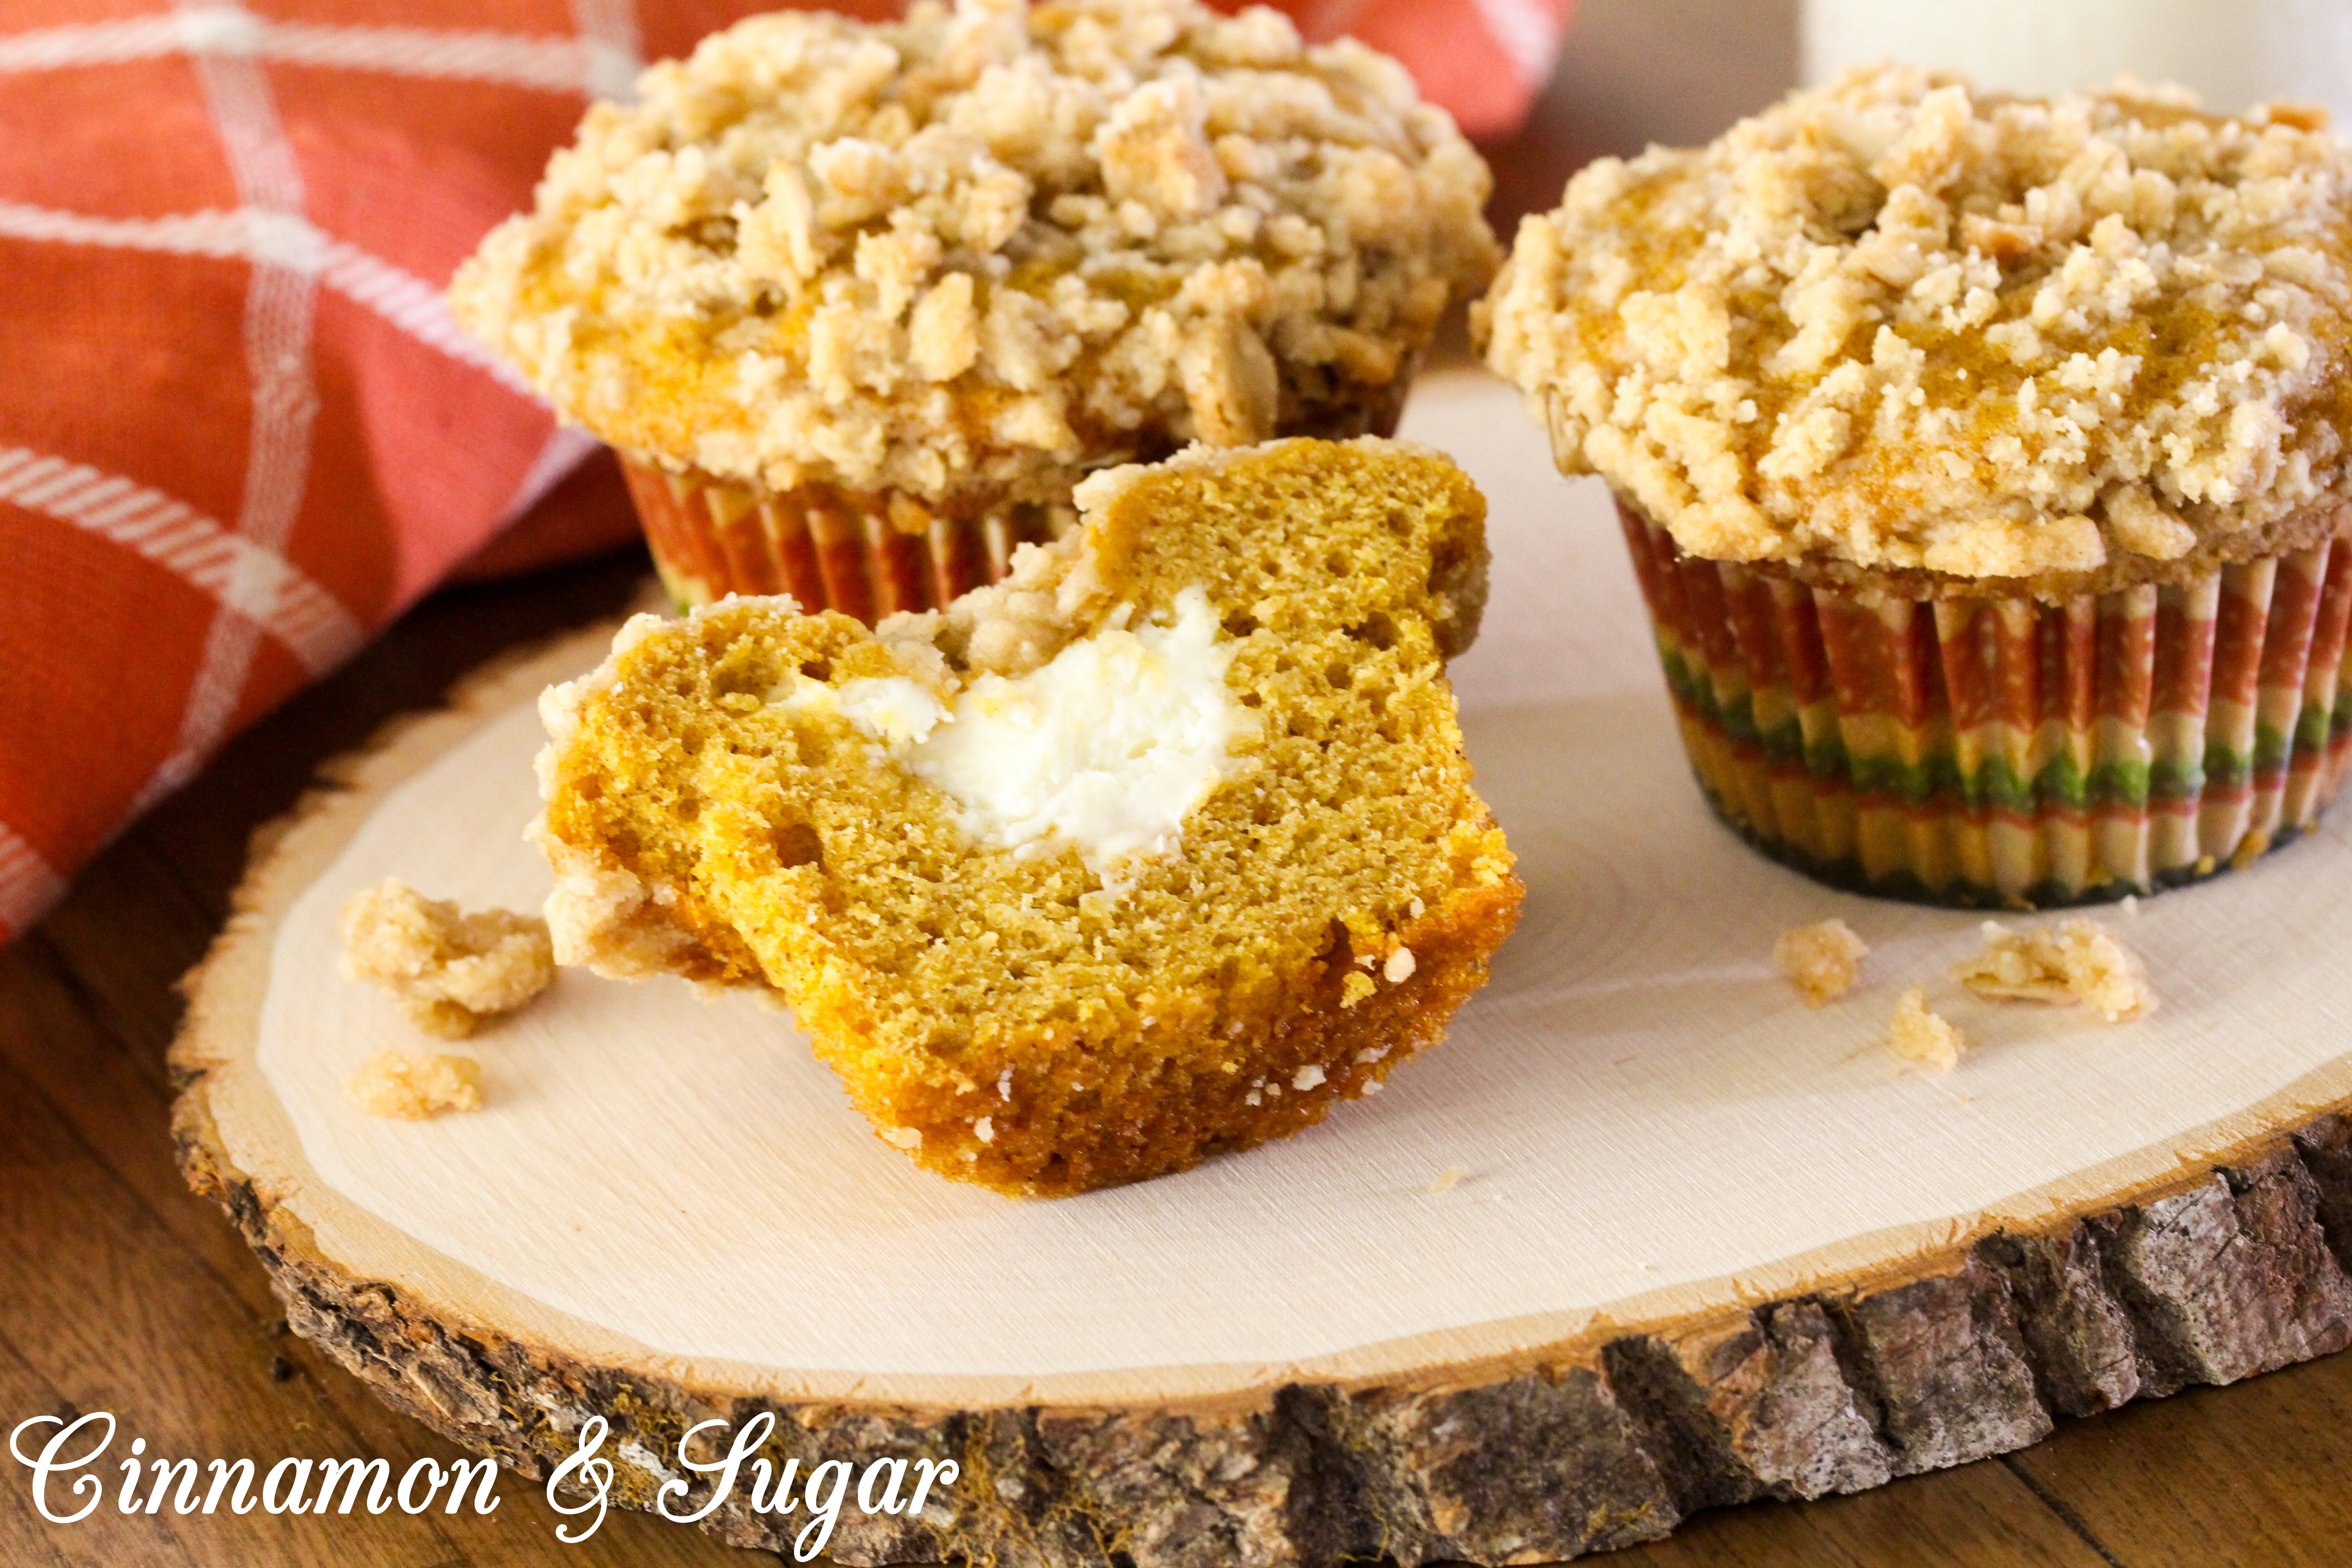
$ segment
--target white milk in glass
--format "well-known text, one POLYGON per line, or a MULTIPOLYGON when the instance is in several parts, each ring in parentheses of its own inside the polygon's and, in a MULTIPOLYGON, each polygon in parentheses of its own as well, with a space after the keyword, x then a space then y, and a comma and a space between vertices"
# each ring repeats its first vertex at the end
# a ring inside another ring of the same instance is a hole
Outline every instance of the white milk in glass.
POLYGON ((1847 67, 1886 59, 1962 72, 1984 86, 2034 95, 2105 85, 2121 73, 2189 86, 2210 110, 2235 113, 2268 98, 2326 106, 2339 131, 2352 132, 2352 0, 1802 0, 1802 70, 1808 85, 1828 81, 1847 67))

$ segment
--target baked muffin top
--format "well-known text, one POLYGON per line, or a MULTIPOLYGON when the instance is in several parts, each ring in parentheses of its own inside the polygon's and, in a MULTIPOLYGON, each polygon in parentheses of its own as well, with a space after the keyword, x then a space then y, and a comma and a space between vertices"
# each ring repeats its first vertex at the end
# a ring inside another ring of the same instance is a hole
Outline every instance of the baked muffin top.
POLYGON ((2347 322, 2352 322, 2352 153, 2315 112, 2273 107, 2239 120, 2199 113, 2185 92, 2132 86, 2043 100, 1979 94, 1954 77, 1882 67, 1789 99, 1703 148, 1596 162, 1571 180, 1559 210, 1524 222, 1496 288, 1473 315, 1490 365, 1527 392, 1565 471, 1598 473, 1694 555, 2051 582, 2150 581, 2324 532, 2347 492, 2347 322))
POLYGON ((634 106, 597 105, 539 185, 534 210, 494 229, 451 289, 459 319, 505 353, 572 421, 639 457, 782 489, 813 482, 904 489, 935 500, 982 488, 1015 498, 1062 498, 1083 471, 1192 440, 1239 445, 1391 386, 1424 346, 1448 300, 1485 287, 1496 250, 1480 213, 1490 176, 1443 110, 1419 102, 1403 68, 1352 41, 1306 48, 1286 18, 1259 8, 1228 20, 1192 0, 970 0, 914 5, 904 23, 870 26, 821 12, 763 15, 705 39, 689 58, 645 72, 634 106))

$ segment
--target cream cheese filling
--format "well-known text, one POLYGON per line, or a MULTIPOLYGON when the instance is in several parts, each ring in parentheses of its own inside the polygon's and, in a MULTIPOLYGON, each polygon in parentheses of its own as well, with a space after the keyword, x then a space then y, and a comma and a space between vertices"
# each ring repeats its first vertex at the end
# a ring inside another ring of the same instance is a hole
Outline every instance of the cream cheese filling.
POLYGON ((1230 747, 1255 726, 1255 716, 1234 701, 1224 681, 1234 647, 1218 642, 1219 622, 1202 588, 1178 595, 1172 625, 1111 626, 1066 647, 1046 664, 1015 678, 983 673, 944 705, 924 683, 904 677, 854 679, 828 688, 810 681, 783 700, 796 705, 830 703, 858 731, 956 803, 959 824, 973 838, 1034 855, 1069 842, 1099 875, 1130 856, 1164 856, 1177 848, 1185 815, 1217 784, 1242 765, 1230 747))

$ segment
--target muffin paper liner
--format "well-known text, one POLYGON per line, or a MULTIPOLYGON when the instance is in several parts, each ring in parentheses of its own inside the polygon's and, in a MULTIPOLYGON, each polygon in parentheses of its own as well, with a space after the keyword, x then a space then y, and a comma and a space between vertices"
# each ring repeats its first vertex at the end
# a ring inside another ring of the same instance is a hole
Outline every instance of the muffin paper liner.
POLYGON ((816 485, 778 494, 699 474, 679 475, 624 457, 624 468, 658 571, 672 597, 684 607, 710 603, 729 595, 790 594, 804 610, 835 609, 871 624, 894 612, 940 607, 961 594, 1003 577, 1019 543, 1046 542, 1075 522, 1071 508, 1036 503, 1008 504, 961 518, 942 513, 895 490, 852 492, 816 485))
POLYGON ((1764 569, 1684 557, 1667 533, 1621 502, 1620 512, 1695 773, 1715 811, 1763 851, 1824 881, 1870 893, 1949 905, 2042 908, 2149 893, 2244 864, 2308 829, 2342 784, 2352 752, 2352 686, 2346 670, 2347 621, 2352 621, 2352 545, 2343 534, 2315 548, 2222 567, 2179 584, 2144 585, 2052 605, 2026 595, 1912 600, 1809 585, 1764 569))
MULTIPOLYGON (((964 592, 1003 579, 1020 543, 1049 542, 1076 524, 1075 510, 1066 501, 982 503, 944 512, 906 492, 888 489, 859 491, 816 484, 781 493, 696 470, 677 472, 624 453, 621 462, 656 564, 667 588, 682 608, 711 603, 729 595, 790 594, 806 612, 834 608, 871 624, 894 612, 940 607, 964 592)), ((1341 398, 1311 402, 1276 435, 1343 438, 1361 434, 1393 435, 1412 378, 1410 366, 1390 384, 1341 398)))

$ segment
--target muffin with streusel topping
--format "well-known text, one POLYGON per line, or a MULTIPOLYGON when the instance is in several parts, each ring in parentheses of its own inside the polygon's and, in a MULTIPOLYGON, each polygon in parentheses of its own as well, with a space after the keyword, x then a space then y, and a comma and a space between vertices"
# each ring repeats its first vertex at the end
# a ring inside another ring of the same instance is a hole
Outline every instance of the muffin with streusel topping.
POLYGON ((1490 279, 1496 249, 1481 215, 1488 172, 1442 110, 1420 102, 1403 68, 1352 41, 1306 47, 1287 19, 1263 8, 1223 18, 1192 0, 966 0, 914 5, 903 22, 873 26, 820 12, 752 17, 644 74, 633 106, 598 105, 538 187, 535 209, 496 228, 452 284, 453 308, 567 416, 620 450, 665 579, 683 602, 775 591, 866 618, 933 605, 1006 572, 1013 547, 1067 528, 1073 487, 1089 472, 1199 443, 1237 447, 1277 435, 1388 433, 1442 312, 1490 279))
POLYGON ((2352 586, 2349 343, 2352 340, 2352 149, 2307 110, 2210 116, 2180 91, 2131 87, 2040 100, 1978 93, 1956 78, 1885 67, 1788 100, 1703 148, 1599 162, 1575 177, 1556 212, 1528 221, 1474 324, 1490 364, 1525 391, 1566 473, 1599 473, 1615 492, 1695 769, 1715 809, 1766 850, 1828 880, 1948 904, 2053 905, 2145 893, 2247 861, 2308 827, 2341 783, 2352 741, 2352 690, 2342 679, 2352 586))

